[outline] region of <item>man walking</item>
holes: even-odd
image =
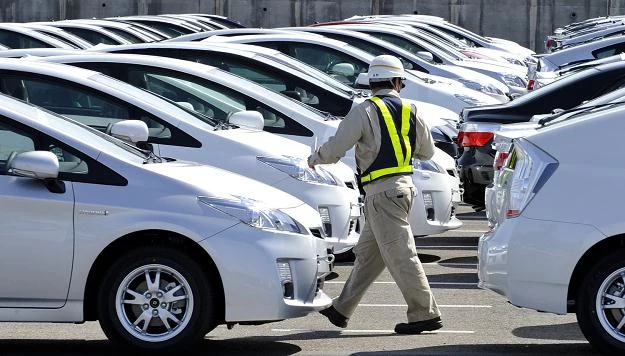
[[[416,251],[414,238],[408,221],[408,217],[416,191],[411,179],[413,157],[424,160],[430,159],[435,151],[429,128],[417,114],[416,106],[399,98],[399,92],[403,86],[404,74],[403,65],[397,57],[382,55],[374,58],[370,65],[368,75],[373,97],[353,108],[339,125],[336,134],[309,157],[308,164],[312,169],[317,164],[336,163],[354,144],[360,182],[365,190],[365,225],[354,251],[356,258],[353,269],[340,295],[330,307],[320,312],[335,326],[345,328],[350,317],[368,288],[387,266],[408,305],[407,315],[408,323],[400,323],[395,326],[395,332],[402,334],[416,334],[442,328],[442,323],[439,311]]]

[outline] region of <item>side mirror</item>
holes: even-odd
[[[149,130],[146,123],[140,120],[123,120],[125,121],[120,121],[112,125],[110,129],[110,135],[121,140],[135,144],[139,142],[143,142],[148,141],[149,135]]]
[[[367,87],[369,86],[369,82],[368,73],[360,73],[357,78],[356,80],[356,84],[360,86],[364,86]]]
[[[434,61],[434,57],[433,57],[432,53],[431,53],[427,51],[418,51],[416,54],[418,57],[430,62]]]
[[[261,113],[257,111],[245,110],[247,111],[240,111],[232,114],[228,120],[228,122],[235,125],[252,129],[257,130],[263,130],[264,124],[264,119]]]
[[[19,153],[9,162],[8,170],[14,175],[18,176],[44,180],[47,179],[57,179],[59,172],[59,162],[57,156],[51,152],[47,151],[31,151],[29,152]]]
[[[355,75],[355,70],[354,66],[350,63],[338,63],[331,68],[331,73],[341,75],[347,77],[351,77]]]

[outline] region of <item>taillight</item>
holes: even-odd
[[[481,132],[463,131],[458,132],[458,140],[459,146],[464,147],[480,147],[486,145],[493,138],[494,134],[493,132]]]
[[[509,154],[508,152],[503,152],[497,151],[495,155],[495,159],[493,165],[495,170],[498,171],[502,168],[505,163],[506,159],[508,158]]]
[[[549,50],[554,46],[555,42],[555,40],[551,38],[547,39],[547,40],[545,45],[547,50]]]
[[[528,82],[527,89],[529,90],[533,90],[535,85],[535,80],[531,79]]]

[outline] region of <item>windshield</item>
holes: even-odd
[[[147,97],[145,97],[146,90],[137,88],[131,85],[120,85],[120,81],[102,74],[96,74],[89,78],[95,81],[102,83],[110,87],[114,87],[118,90],[134,97],[144,97],[144,101],[147,100],[151,100]],[[200,115],[193,110],[189,110],[188,106],[182,105],[175,101],[168,98],[167,96],[161,95],[161,99],[164,99],[169,102],[174,104],[178,107],[197,118],[211,126],[217,126],[218,122],[210,117],[204,115]],[[154,94],[156,92],[148,91]]]
[[[120,140],[106,134],[98,130],[66,116],[60,115],[43,108],[36,107],[43,112],[41,118],[50,121],[50,127],[53,127],[67,135],[74,137],[81,137],[83,142],[98,150],[105,152],[110,155],[119,158],[134,162],[138,162],[138,158],[142,162],[150,157],[148,153]],[[90,135],[92,137],[84,137]]]
[[[461,60],[468,57],[460,52],[452,45],[446,44],[448,45],[441,45],[440,40],[436,39],[430,34],[423,31],[417,30],[413,36],[418,38],[432,46],[433,46],[440,50],[439,54],[442,56],[446,56],[450,59]]]
[[[352,95],[354,91],[352,88],[332,78],[322,71],[314,67],[308,65],[292,57],[290,57],[282,53],[278,53],[270,57],[260,53],[259,56],[273,60],[291,68],[305,73],[314,77],[335,89],[343,92],[348,95]]]

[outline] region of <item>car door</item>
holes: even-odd
[[[2,225],[0,232],[0,286],[0,308],[60,308],[66,303],[72,268],[74,241],[73,221],[74,199],[73,189],[70,182],[63,193],[54,193],[47,189],[42,182],[31,178],[13,176],[7,170],[10,158],[18,153],[37,150],[40,143],[39,136],[26,128],[20,127],[6,118],[0,117],[0,214]]]

